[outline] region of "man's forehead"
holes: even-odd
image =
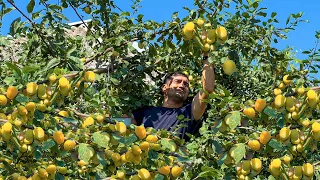
[[[173,78],[171,79],[176,80],[183,80],[188,81],[188,78],[184,76],[180,75],[176,75],[171,77]]]

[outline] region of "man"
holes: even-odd
[[[156,129],[165,129],[172,132],[176,135],[183,139],[188,140],[187,133],[194,134],[196,130],[196,126],[197,122],[203,115],[207,106],[205,102],[201,101],[207,98],[207,94],[201,90],[193,99],[192,102],[184,106],[184,102],[185,102],[188,96],[189,92],[189,83],[188,76],[179,72],[175,72],[170,74],[166,77],[163,85],[162,86],[162,90],[164,97],[164,101],[162,106],[158,107],[147,107],[133,111],[133,124],[139,125],[144,124],[145,127],[152,127]],[[208,54],[204,53],[203,61],[202,80],[202,85],[203,89],[209,93],[212,93],[214,88],[214,69],[213,65],[208,62]],[[182,117],[184,118],[178,118],[178,116]]]

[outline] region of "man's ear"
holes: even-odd
[[[167,84],[163,84],[162,87],[162,91],[164,94],[167,90],[168,86]]]

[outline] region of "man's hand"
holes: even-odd
[[[203,60],[202,82],[202,86],[205,91],[210,94],[211,93],[213,92],[214,86],[214,69],[212,64],[210,64],[208,60]],[[202,101],[205,99],[207,99],[207,94],[201,90],[200,91],[194,98],[192,104],[192,113],[195,120],[199,120],[201,118],[205,111],[207,105],[208,104]],[[203,57],[208,57],[208,52],[203,52]]]

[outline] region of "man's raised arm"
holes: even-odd
[[[202,85],[203,89],[209,93],[212,93],[214,89],[214,79],[215,81],[214,72],[214,68],[212,64],[210,64],[207,57],[208,57],[208,53],[206,52],[204,52],[203,56],[205,60],[203,60],[202,80]],[[208,103],[202,102],[203,99],[207,99],[207,94],[201,90],[200,90],[194,98],[192,102],[192,113],[195,120],[199,120],[203,115],[205,111],[207,104]]]

